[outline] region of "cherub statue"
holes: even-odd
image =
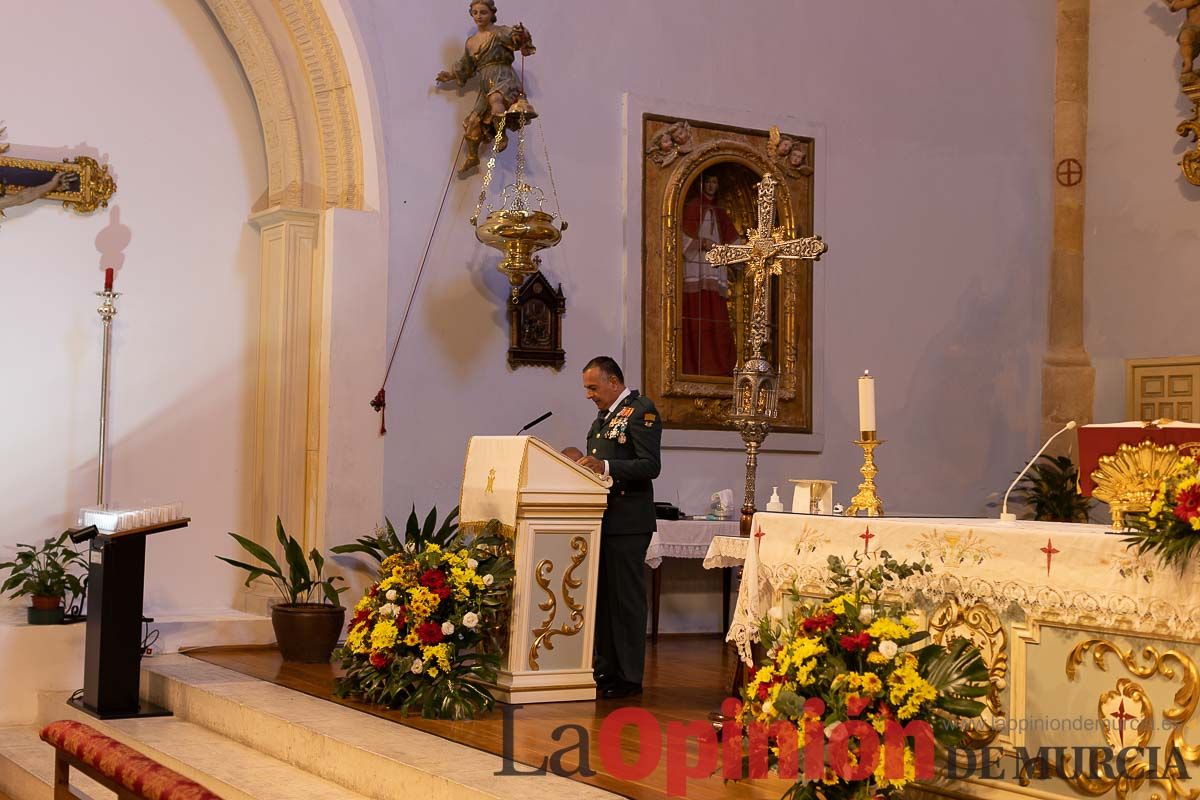
[[[652,162],[661,167],[665,167],[669,165],[681,155],[689,153],[693,148],[692,134],[689,123],[685,120],[676,123],[661,131],[647,147],[645,152]]]
[[[49,180],[42,184],[24,188],[12,194],[6,194],[2,183],[0,183],[0,217],[4,216],[3,209],[26,204],[41,198],[50,193],[68,188],[70,178],[70,174],[66,172],[55,172]],[[0,144],[0,155],[9,149],[9,144]],[[0,128],[0,137],[5,133],[6,128]]]
[[[1177,38],[1181,57],[1181,69],[1180,82],[1185,85],[1200,82],[1200,77],[1194,70],[1194,62],[1200,47],[1200,0],[1165,0],[1169,8],[1173,13],[1184,9],[1187,13]]]
[[[813,168],[806,163],[807,159],[807,152],[803,143],[790,137],[781,135],[778,126],[772,126],[769,133],[767,148],[768,159],[776,164],[783,173],[791,177],[806,177],[813,174]]]
[[[494,0],[472,0],[468,11],[479,29],[466,40],[464,54],[450,69],[439,72],[435,80],[440,84],[464,85],[472,76],[479,77],[479,93],[472,109],[463,122],[468,155],[459,172],[460,178],[479,164],[479,148],[482,140],[496,136],[498,124],[505,124],[505,113],[524,95],[522,83],[512,66],[517,52],[528,57],[536,52],[530,33],[521,23],[511,27],[496,25],[497,13]],[[538,116],[526,100],[521,106],[526,121]],[[507,128],[514,130],[518,127],[518,119],[514,116],[507,119]],[[507,136],[503,132],[497,149],[502,150],[507,146]]]

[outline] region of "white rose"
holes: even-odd
[[[868,624],[874,619],[874,609],[870,606],[865,606],[859,610],[858,621],[864,624]]]
[[[411,668],[411,672],[418,674],[422,673],[423,669],[423,662],[419,657],[413,660]]]
[[[494,578],[491,574],[487,574],[482,579],[485,586],[490,586],[494,583]]]
[[[468,558],[467,565],[469,569],[474,570],[479,566],[479,562],[473,558]]]
[[[783,609],[779,606],[772,606],[768,611],[769,617],[774,620],[783,620]]]
[[[378,608],[378,612],[381,616],[390,617],[395,617],[397,609],[395,605],[391,603],[385,603]]]
[[[451,622],[447,621],[443,623],[441,628],[443,635],[451,635],[454,631],[455,627]]]
[[[397,592],[393,589],[389,589],[385,594],[385,598],[390,602],[395,601],[398,596]]]
[[[881,655],[888,659],[894,658],[898,652],[898,646],[894,641],[888,640],[882,640],[878,646],[878,650]]]
[[[466,628],[471,629],[475,628],[479,621],[479,618],[477,614],[473,612],[466,612],[462,618],[462,623]]]

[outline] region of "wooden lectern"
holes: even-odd
[[[140,700],[139,693],[142,634],[143,591],[146,537],[153,533],[185,527],[191,519],[184,518],[164,523],[97,536],[91,543],[93,556],[89,569],[83,695],[70,701],[71,705],[99,719],[113,719],[172,715],[169,711]]]
[[[496,699],[506,703],[533,703],[596,699],[596,690],[593,674],[593,633],[601,524],[611,480],[584,469],[541,440],[529,436],[479,437],[469,441],[460,506],[460,525],[469,528],[497,518],[513,536],[512,551],[516,570],[506,646],[496,684],[490,687]]]

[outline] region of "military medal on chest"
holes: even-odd
[[[626,406],[619,411],[607,424],[607,428],[604,434],[604,438],[610,439],[616,439],[619,444],[624,444],[627,440],[627,436],[626,432],[628,427],[629,421],[634,411],[634,407],[630,406]]]

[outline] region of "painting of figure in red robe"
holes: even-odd
[[[693,182],[686,195],[681,223],[681,255],[683,263],[681,338],[681,365],[683,374],[710,377],[731,377],[737,362],[735,335],[731,325],[729,309],[730,276],[727,267],[712,267],[705,260],[705,254],[716,245],[743,242],[724,196],[734,187],[724,185],[732,182],[728,169],[709,169]],[[740,167],[753,180],[753,172]]]

